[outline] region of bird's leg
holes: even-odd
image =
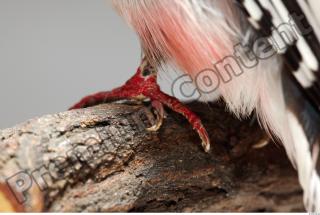
[[[161,126],[163,121],[164,113],[163,107],[164,105],[176,112],[182,114],[189,122],[200,137],[202,141],[202,145],[205,151],[209,151],[210,147],[210,143],[208,135],[199,117],[195,114],[178,100],[177,99],[166,94],[161,91],[159,86],[157,83],[157,73],[156,69],[149,64],[146,59],[143,59],[142,62],[135,75],[130,79],[122,86],[111,91],[102,92],[88,96],[84,98],[78,103],[69,109],[76,109],[88,107],[107,102],[125,99],[132,99],[142,101],[148,99],[150,99],[152,103],[152,107],[155,109],[157,116],[157,123],[147,130],[154,131],[158,130]]]

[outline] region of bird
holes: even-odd
[[[162,126],[164,105],[183,115],[190,123],[201,139],[205,151],[210,151],[210,140],[201,119],[176,98],[163,93],[157,83],[157,77],[159,70],[166,67],[178,70],[189,77],[200,95],[198,99],[202,102],[209,102],[221,99],[225,102],[228,110],[241,119],[255,113],[260,124],[272,138],[282,143],[291,162],[297,171],[300,184],[303,190],[303,199],[306,210],[310,212],[320,212],[320,163],[319,158],[320,140],[320,15],[317,10],[320,9],[320,2],[316,0],[112,0],[114,7],[139,37],[143,54],[141,63],[133,77],[120,88],[87,96],[70,109],[82,108],[105,102],[123,99],[150,100],[158,118],[157,123],[148,130],[156,131]]]

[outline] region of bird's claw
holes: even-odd
[[[156,113],[157,117],[155,125],[154,125],[146,130],[150,131],[158,131],[163,123],[164,113],[164,105],[176,112],[184,116],[192,126],[193,128],[198,134],[202,141],[202,146],[207,153],[210,149],[210,141],[207,133],[199,117],[177,99],[162,92],[157,82],[157,74],[155,69],[144,59],[141,64],[136,74],[121,87],[115,89],[111,91],[102,92],[86,97],[70,109],[75,109],[87,107],[115,100],[130,99],[138,100],[142,101],[146,99],[150,99],[152,101],[152,105]]]
[[[152,106],[154,109],[154,111],[156,115],[156,123],[151,127],[147,128],[148,131],[156,132],[157,131],[160,129],[163,123],[164,115],[164,110],[163,106],[160,102],[156,101],[152,101]]]

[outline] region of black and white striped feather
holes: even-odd
[[[286,104],[288,123],[291,133],[291,140],[286,147],[294,164],[298,170],[300,182],[304,190],[304,198],[306,207],[310,211],[320,212],[320,182],[319,178],[320,168],[319,159],[320,137],[320,69],[319,65],[320,59],[320,45],[319,41],[320,37],[320,16],[316,16],[316,7],[320,8],[320,3],[315,0],[308,1],[302,0],[244,0],[238,1],[247,14],[249,21],[258,33],[268,38],[271,43],[282,57],[284,62],[282,78],[284,97]],[[282,48],[279,50],[279,43]]]

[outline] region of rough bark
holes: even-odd
[[[50,115],[28,121],[13,128],[0,131],[0,179],[2,183],[0,197],[7,200],[8,205],[4,206],[5,200],[0,208],[8,209],[10,205],[17,210],[36,211],[66,211],[70,212],[97,211],[181,211],[185,212],[250,211],[303,211],[302,192],[297,180],[297,176],[281,146],[272,143],[260,149],[252,147],[263,139],[264,134],[252,119],[239,121],[225,111],[225,107],[221,104],[205,105],[196,103],[189,106],[203,119],[212,141],[212,151],[207,154],[203,152],[197,135],[183,117],[169,111],[163,125],[159,132],[149,132],[144,129],[154,124],[154,116],[147,106],[140,105],[108,104],[85,109]],[[25,186],[29,184],[28,180],[32,179],[32,187],[23,188],[27,191],[18,195],[19,186],[12,192],[13,183],[22,178]],[[23,207],[17,205],[18,200],[24,200]]]

